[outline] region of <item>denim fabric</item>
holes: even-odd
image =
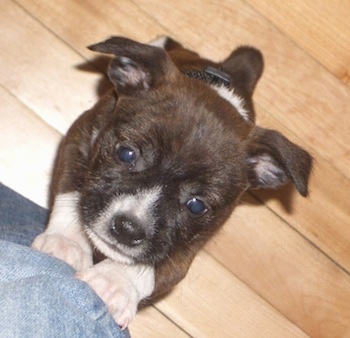
[[[115,322],[102,301],[87,284],[74,278],[75,271],[65,262],[40,252],[34,250],[29,247],[35,236],[44,230],[48,212],[0,184],[0,337],[19,337],[118,337],[122,338],[129,337],[128,330],[122,331]]]
[[[25,198],[0,183],[0,239],[6,240],[20,244],[30,246],[35,237],[39,234],[44,231],[48,216],[48,211]]]

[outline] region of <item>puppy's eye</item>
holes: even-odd
[[[134,150],[128,147],[123,146],[121,145],[117,145],[117,149],[116,150],[117,156],[121,162],[131,165],[132,165],[135,163],[136,159],[136,154]]]
[[[186,205],[191,214],[195,216],[201,216],[206,213],[208,209],[202,200],[195,198],[191,198],[191,199],[187,201]]]

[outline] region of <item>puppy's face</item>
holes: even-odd
[[[262,61],[260,53],[250,48],[239,49],[219,66],[233,78],[231,89],[215,86],[184,76],[164,50],[121,38],[113,38],[95,46],[91,49],[117,55],[109,69],[109,76],[118,93],[118,101],[106,124],[94,128],[90,141],[89,161],[80,203],[81,214],[87,233],[98,249],[108,256],[121,262],[154,264],[166,258],[175,247],[177,251],[192,245],[197,247],[211,237],[231,213],[239,197],[247,188],[276,187],[289,181],[293,182],[301,194],[307,195],[307,180],[311,166],[311,160],[308,154],[287,140],[279,133],[254,126],[254,114],[251,98],[253,90],[262,70]]]
[[[236,112],[232,113],[233,108],[204,84],[194,84],[194,80],[184,79],[168,88],[161,88],[143,97],[131,98],[120,98],[109,125],[99,132],[91,151],[89,173],[81,203],[85,223],[88,227],[90,236],[105,254],[124,261],[144,263],[155,262],[164,259],[174,246],[189,245],[193,239],[200,240],[215,232],[217,228],[230,213],[237,198],[247,186],[241,139],[230,126],[236,121],[239,125],[241,119]]]

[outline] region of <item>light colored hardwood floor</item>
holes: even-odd
[[[45,207],[51,167],[60,137],[79,114],[94,104],[100,94],[96,89],[102,76],[94,54],[84,47],[112,35],[123,35],[146,43],[160,33],[170,35],[207,57],[216,60],[226,57],[234,47],[244,44],[258,47],[265,56],[265,70],[255,94],[258,122],[266,127],[277,129],[312,153],[316,163],[310,186],[310,197],[305,199],[287,189],[247,194],[219,235],[199,254],[186,278],[168,297],[139,313],[130,328],[133,337],[323,337],[350,337],[350,40],[350,2],[346,0],[281,1],[275,0],[182,0],[172,1],[150,0],[71,0],[51,1],[29,0],[2,0],[0,19],[0,92],[1,102],[0,125],[0,181]]]

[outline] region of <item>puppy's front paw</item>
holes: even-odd
[[[35,238],[32,247],[38,250],[46,253],[62,260],[71,265],[74,269],[79,270],[86,269],[92,265],[92,255],[91,251],[87,248],[84,249],[78,242],[64,236],[64,235],[57,233],[46,233],[44,232]]]
[[[135,316],[138,306],[140,300],[148,296],[153,292],[154,286],[154,269],[149,267],[131,266],[123,265],[108,259],[106,260],[84,271],[81,271],[76,274],[76,277],[89,284],[104,302],[107,306],[109,311],[113,316],[118,325],[124,330],[129,325]]]
[[[136,291],[122,273],[115,273],[115,271],[109,271],[103,267],[96,265],[86,270],[78,272],[76,275],[77,278],[82,280],[89,284],[104,302],[107,306],[109,311],[113,316],[118,325],[123,329],[127,327],[133,319],[136,313],[138,305],[138,297]]]

